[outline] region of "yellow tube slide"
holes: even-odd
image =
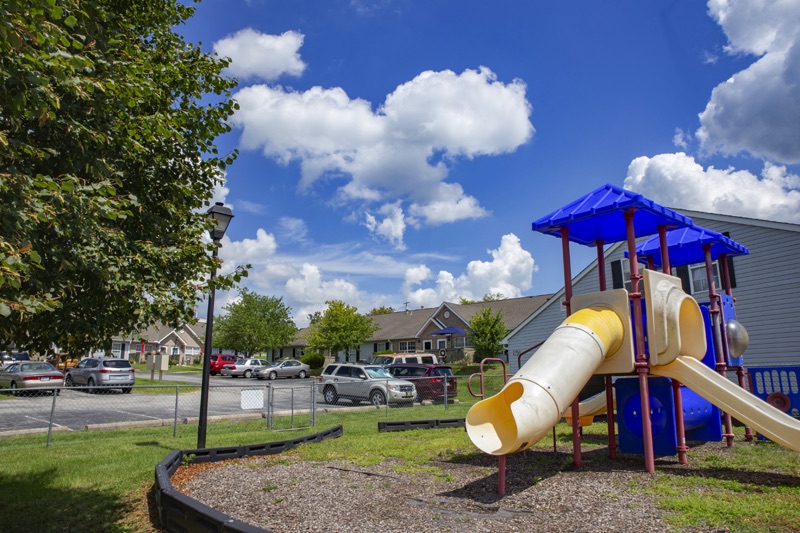
[[[479,402],[472,407],[466,416],[466,430],[473,443],[484,452],[495,455],[503,455],[523,450],[541,440],[560,419],[562,413],[572,402],[606,357],[617,351],[622,343],[625,334],[622,320],[616,312],[604,306],[592,306],[579,310],[568,317],[497,395]]]

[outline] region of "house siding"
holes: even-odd
[[[713,215],[696,212],[684,212],[698,225],[727,235],[749,249],[750,255],[732,257],[736,283],[733,293],[736,303],[737,320],[744,325],[750,335],[750,345],[744,355],[745,366],[800,365],[800,329],[797,325],[800,299],[800,225],[773,223],[736,217]],[[546,339],[564,318],[563,291],[541,309],[538,314],[509,338],[509,361],[512,372],[518,371],[517,354]],[[599,290],[596,260],[582,274],[580,280],[574,283],[573,294],[580,294]],[[613,288],[611,263],[623,258],[627,246],[616,244],[608,247],[606,253],[606,287]],[[699,303],[708,302],[708,292],[692,294]],[[522,364],[533,354],[526,354]]]

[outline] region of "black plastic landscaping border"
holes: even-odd
[[[155,467],[156,503],[160,522],[165,531],[180,533],[209,532],[226,532],[263,533],[265,530],[234,519],[189,497],[172,487],[171,476],[184,464],[215,462],[245,457],[277,454],[305,443],[317,443],[344,435],[341,424],[324,431],[298,438],[277,442],[240,446],[182,450],[174,450]]]
[[[437,429],[442,428],[465,427],[465,418],[455,418],[453,419],[412,420],[406,421],[388,421],[378,422],[378,428],[379,432],[403,431],[418,429]]]

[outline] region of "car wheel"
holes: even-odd
[[[302,370],[301,370],[298,375],[298,376],[300,379],[304,379],[306,376],[306,372]]]
[[[273,371],[269,373],[269,378],[270,380],[274,380],[277,379],[277,373],[274,371]]]
[[[122,391],[125,394],[130,394],[132,389],[131,387],[126,387],[128,388],[123,388]]]
[[[386,400],[385,396],[383,392],[379,390],[374,390],[370,395],[370,402],[377,407],[386,405]]]
[[[338,402],[338,395],[336,391],[333,387],[327,387],[323,393],[325,403],[333,405]]]
[[[54,395],[59,396],[61,391],[61,389],[53,389],[53,393]]]
[[[95,383],[93,378],[89,378],[87,382],[87,386],[90,387],[95,387]],[[97,391],[96,389],[91,389],[86,392],[90,393],[93,393]]]
[[[252,371],[250,370],[246,370],[244,373],[244,377],[246,378],[250,378],[252,374]]]
[[[73,379],[71,375],[68,374],[65,379],[65,383],[64,383],[66,387],[73,387],[74,385]]]
[[[17,386],[16,382],[12,381],[10,385],[11,391],[11,395],[13,396],[17,396],[19,391],[17,390]]]

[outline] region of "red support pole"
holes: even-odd
[[[500,497],[505,496],[506,476],[506,455],[502,455],[498,457],[498,488],[497,492]]]
[[[644,327],[641,300],[642,296],[639,287],[641,276],[638,270],[638,262],[636,250],[636,240],[634,228],[634,216],[635,210],[631,209],[624,213],[626,225],[630,268],[631,290],[630,297],[632,302],[634,319],[634,329],[636,333],[636,358],[635,367],[638,374],[640,390],[644,456],[645,460],[645,468],[648,473],[653,473],[655,469],[652,430],[652,424],[650,416],[650,411],[648,377],[648,362],[644,346]]]
[[[728,265],[728,254],[721,254],[718,260],[722,273],[722,280],[725,293],[730,297],[733,298],[732,287]],[[740,388],[747,390],[745,382],[745,370],[742,364],[736,367],[737,381]],[[747,425],[745,425],[745,440],[751,443],[754,437],[751,428]],[[726,342],[726,356],[728,354]]]
[[[712,327],[712,333],[716,356],[716,371],[724,377],[727,377],[727,370],[726,357],[724,353],[724,346],[722,338],[721,310],[718,301],[718,296],[715,286],[713,272],[713,264],[711,256],[711,249],[710,244],[705,244],[703,247],[705,259],[705,266],[710,304],[709,311],[711,317]],[[724,430],[724,435],[728,447],[732,447],[734,443],[734,438],[731,417],[728,412],[723,412]]]
[[[569,248],[569,237],[568,228],[564,227],[560,229],[562,244],[562,255],[564,270],[565,296],[564,304],[567,318],[571,315],[571,307],[570,303],[572,296],[571,266]],[[576,468],[580,468],[582,463],[581,452],[581,428],[579,412],[579,399],[576,397],[573,401],[571,407],[573,442],[573,463]]]
[[[671,267],[669,257],[666,232],[666,228],[663,224],[658,227],[659,240],[659,244],[661,255],[662,269],[665,274],[671,275]]]

